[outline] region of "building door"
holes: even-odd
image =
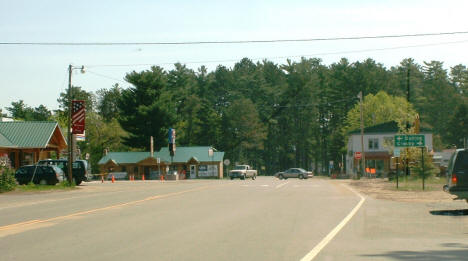
[[[191,179],[195,179],[196,177],[196,166],[194,165],[190,165],[190,177]]]

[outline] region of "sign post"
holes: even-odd
[[[425,183],[424,162],[424,154],[425,140],[425,136],[420,134],[408,134],[406,135],[395,135],[394,140],[394,145],[397,149],[398,147],[398,153],[400,147],[408,148],[411,147],[421,147],[421,151],[422,157],[421,161],[422,181],[422,185],[423,191],[425,188]],[[406,161],[407,163],[406,167],[408,170],[408,151],[407,149],[406,157]],[[397,185],[398,187],[398,182]]]
[[[173,158],[175,154],[176,149],[175,140],[176,138],[175,129],[171,128],[169,128],[168,137],[169,150],[171,158],[171,168],[174,169],[173,164]]]
[[[214,176],[214,170],[213,159],[214,153],[213,148],[210,147],[208,150],[208,156],[211,157],[211,165],[212,163],[211,167],[212,171],[211,175]]]
[[[160,169],[160,158],[159,157],[155,160],[157,160],[158,168],[158,173],[160,178],[161,178],[161,174],[162,176]]]

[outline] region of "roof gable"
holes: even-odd
[[[15,146],[22,148],[46,148],[55,132],[58,127],[57,122],[37,121],[16,121],[12,122],[0,122],[0,134],[4,137],[3,142],[5,142],[5,139]],[[64,142],[66,143],[62,135],[60,135]],[[0,143],[0,147],[1,145],[4,143]]]
[[[12,148],[16,147],[10,140],[0,133],[0,147],[3,147]]]

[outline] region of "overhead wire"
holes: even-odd
[[[75,46],[86,46],[131,45],[190,45],[213,44],[241,44],[264,43],[276,43],[299,42],[329,41],[352,40],[375,39],[396,38],[417,37],[438,36],[468,34],[468,31],[456,31],[454,32],[421,33],[411,34],[379,35],[369,36],[360,36],[338,37],[311,38],[299,39],[282,39],[260,40],[233,40],[211,41],[196,41],[164,42],[0,42],[0,45],[42,45],[46,46],[50,45]]]
[[[284,56],[262,57],[250,58],[255,61],[269,59],[274,60],[281,59],[296,58],[307,57],[322,56],[344,54],[362,53],[367,52],[382,51],[403,49],[435,46],[453,44],[468,43],[468,38],[467,40],[433,43],[413,45],[396,46],[392,47],[374,48],[365,49],[357,50],[341,51],[333,52],[326,52],[310,54]],[[181,61],[160,63],[128,64],[108,64],[88,65],[87,68],[104,67],[128,67],[151,66],[159,66],[174,65],[175,63],[190,64],[200,64],[236,62],[240,59],[224,59],[222,60],[215,60],[193,61],[181,62]]]

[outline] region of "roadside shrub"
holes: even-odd
[[[0,166],[0,193],[3,192],[10,191],[15,189],[17,184],[16,181],[14,174],[15,174],[13,170],[7,167]]]
[[[426,152],[424,152],[424,171],[423,171],[421,163],[421,152],[418,148],[413,154],[415,162],[413,166],[410,165],[411,172],[411,176],[415,178],[422,178],[424,172],[424,178],[429,178],[435,176],[439,171],[435,166],[432,161],[432,157]]]

